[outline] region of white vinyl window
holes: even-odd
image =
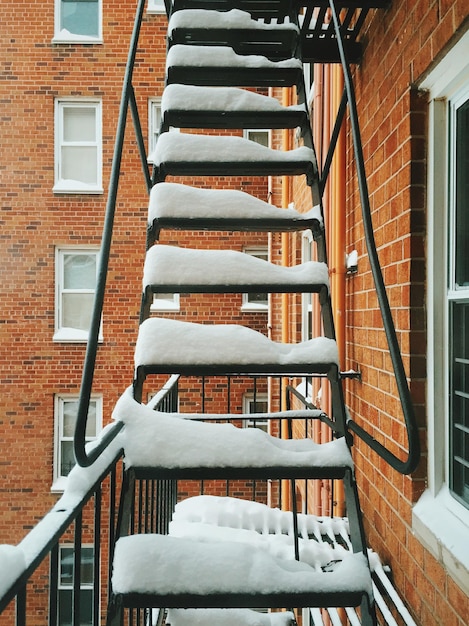
[[[246,428],[258,428],[268,433],[268,420],[264,419],[256,419],[254,414],[264,413],[268,413],[268,398],[266,393],[250,393],[243,396],[243,414],[251,414],[254,416],[249,419],[245,419],[243,425]]]
[[[161,117],[161,98],[151,98],[148,103],[148,118],[149,122],[148,147],[148,161],[152,162],[152,155],[156,147],[156,144],[160,133]],[[179,132],[179,128],[171,127],[168,129],[172,132]]]
[[[55,0],[55,26],[54,43],[67,43],[71,41],[75,43],[100,43],[102,40],[102,0]]]
[[[245,129],[243,132],[244,138],[248,139],[257,143],[265,147],[269,147],[270,131],[267,129]]]
[[[73,599],[74,565],[75,551],[73,545],[64,545],[59,546],[59,572],[58,605],[57,626],[70,626],[73,622]],[[81,548],[80,579],[80,626],[95,626],[93,616],[94,550],[92,546],[87,546],[83,545]]]
[[[58,395],[55,398],[55,430],[54,463],[53,490],[61,490],[65,485],[65,479],[75,465],[74,446],[73,442],[78,410],[78,396]],[[89,405],[87,425],[85,436],[86,441],[93,441],[102,428],[102,398],[99,396],[92,396]]]
[[[154,295],[153,300],[151,307],[151,311],[180,311],[180,295],[177,293],[159,293]]]
[[[302,341],[310,340],[313,336],[313,300],[311,292],[302,293]],[[312,260],[312,254],[313,236],[311,230],[303,231],[302,238],[302,264]]]
[[[78,248],[57,248],[56,253],[56,324],[54,340],[59,341],[87,341],[90,327],[96,285],[98,257],[99,251],[95,249]]]
[[[469,529],[469,268],[467,252],[469,245],[469,66],[467,62],[469,32],[463,36],[425,79],[421,86],[427,92],[429,105],[427,224],[427,368],[428,460],[428,487],[413,509],[413,532],[442,564],[462,589],[469,593],[469,546],[467,540]]]
[[[101,120],[101,102],[84,100],[56,100],[55,130],[55,182],[53,192],[58,193],[102,193],[102,143]]]
[[[147,12],[150,13],[164,13],[166,12],[164,0],[148,0],[147,7]]]
[[[262,292],[252,292],[250,293],[244,293],[242,300],[242,311],[267,311],[268,307],[268,293]],[[259,246],[257,247],[249,247],[244,250],[245,253],[266,261],[268,260],[268,246]]]

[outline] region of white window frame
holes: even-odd
[[[161,109],[162,97],[156,97],[148,99],[148,157],[147,159],[149,163],[153,162],[152,156],[156,148],[157,141],[160,133],[161,117],[162,114]],[[170,127],[169,132],[179,132],[180,129],[176,127]]]
[[[65,43],[99,44],[103,43],[102,22],[103,4],[102,0],[98,0],[98,36],[92,36],[72,33],[60,28],[62,19],[61,15],[62,9],[62,0],[55,0],[54,19],[55,19],[54,34],[52,43],[56,44]]]
[[[267,300],[264,302],[256,302],[250,300],[252,294],[248,293],[242,293],[242,305],[241,310],[244,312],[268,312],[270,294],[267,294]],[[243,252],[252,256],[268,260],[269,251],[268,248],[268,244],[263,246],[254,246],[246,247]]]
[[[53,193],[82,194],[103,194],[102,171],[102,103],[100,100],[84,98],[59,98],[55,100],[55,181],[53,189]],[[92,108],[95,110],[95,141],[72,142],[68,144],[69,146],[82,147],[95,147],[97,156],[96,169],[96,182],[92,184],[76,180],[66,179],[62,177],[62,164],[61,151],[63,146],[67,145],[63,138],[64,132],[64,112],[67,107]]]
[[[428,487],[413,508],[412,525],[414,533],[466,593],[469,593],[469,545],[467,541],[469,530],[469,511],[450,494],[449,481],[448,384],[448,268],[448,216],[450,209],[448,201],[448,152],[448,104],[469,81],[469,32],[467,32],[421,83],[420,87],[428,92],[429,107],[428,169],[427,278],[427,363],[428,465]]]
[[[148,0],[147,7],[147,13],[152,14],[166,14],[166,10],[164,0]]]
[[[63,554],[64,550],[71,551],[71,558],[74,558],[74,547],[73,543],[65,543],[59,545],[58,558],[58,585],[57,608],[57,626],[66,626],[60,622],[59,605],[61,592],[66,591],[73,595],[73,577],[72,580],[72,584],[66,584],[62,582],[62,576]],[[85,591],[91,591],[91,615],[93,619],[94,587],[93,580],[90,582],[83,582],[81,577],[80,584],[80,592]],[[91,550],[92,552],[92,573],[94,577],[94,547],[90,544],[83,544],[81,547],[82,553],[81,551],[82,561],[83,561],[84,552]],[[99,585],[97,587],[99,590]]]
[[[55,253],[55,285],[56,289],[55,302],[55,330],[53,340],[57,342],[87,342],[89,337],[89,330],[86,330],[62,326],[62,295],[65,291],[64,286],[64,256],[68,254],[87,255],[94,254],[96,257],[96,278],[98,273],[99,255],[99,249],[95,247],[91,247],[82,246],[78,247],[66,246],[57,246]],[[91,289],[76,290],[76,293],[90,294],[95,292],[95,288]],[[103,341],[102,328],[101,323],[99,333],[99,341]]]
[[[243,394],[242,400],[243,414],[247,415],[251,415],[254,417],[243,420],[243,428],[259,428],[269,433],[269,420],[255,419],[256,412],[252,410],[254,401],[257,403],[264,402],[268,405],[268,393],[257,392],[254,397],[254,392]]]
[[[150,307],[150,311],[154,312],[159,311],[180,311],[180,293],[163,293],[161,294],[153,294],[153,299],[152,303]]]
[[[56,394],[54,398],[54,454],[52,491],[57,492],[63,491],[67,481],[67,476],[62,475],[61,468],[62,459],[61,450],[61,443],[64,441],[73,441],[73,436],[66,436],[63,434],[64,426],[64,405],[68,402],[78,402],[79,395],[67,394]],[[103,414],[103,399],[101,395],[96,394],[92,394],[89,400],[95,403],[96,409],[96,432],[94,436],[89,436],[85,437],[86,442],[92,441],[96,439],[102,430]]]
[[[270,136],[271,134],[269,129],[244,129],[243,132],[243,136],[244,138],[252,141],[259,144],[260,145],[268,147],[270,146]],[[257,139],[253,138],[253,134],[255,134],[256,133],[265,133],[267,137],[267,143],[265,144],[261,142],[257,141]]]

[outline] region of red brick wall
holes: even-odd
[[[412,535],[411,507],[426,486],[425,424],[426,350],[425,325],[425,271],[426,99],[413,86],[437,59],[468,15],[467,2],[439,2],[426,0],[413,2],[395,1],[389,10],[376,12],[370,24],[363,61],[354,74],[376,241],[385,281],[421,433],[423,453],[419,468],[411,477],[401,477],[360,442],[356,444],[357,479],[361,488],[368,537],[371,544],[391,567],[395,581],[418,623],[427,626],[439,624],[462,626],[467,620],[469,601],[447,573]],[[356,184],[350,179],[348,186],[348,206],[347,249],[357,248],[359,255],[359,273],[348,281],[348,327],[347,366],[357,368],[362,372],[362,382],[347,382],[347,400],[353,417],[400,458],[405,458],[407,442],[395,385],[366,255]],[[352,148],[349,140],[348,159],[352,159]]]

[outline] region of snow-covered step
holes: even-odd
[[[228,11],[232,9],[241,9],[257,19],[281,19],[287,15],[291,8],[291,2],[288,0],[174,0],[170,0],[171,12],[186,9],[208,9],[220,11]]]
[[[209,86],[237,86],[252,87],[273,86],[284,87],[298,85],[302,79],[302,62],[296,58],[291,58],[278,61],[273,61],[261,55],[238,55],[230,46],[206,46],[177,44],[171,47],[168,52],[166,66],[166,84],[178,83],[183,84]]]
[[[159,182],[151,188],[148,216],[148,238],[150,243],[157,238],[161,229],[256,231],[298,231],[310,229],[315,232],[322,229],[323,222],[319,206],[313,207],[307,214],[301,214],[292,208],[282,209],[261,200],[239,190],[198,188],[176,183]]]
[[[159,373],[193,375],[226,375],[230,374],[247,375],[316,375],[334,373],[338,368],[338,354],[336,341],[325,337],[319,337],[295,344],[274,342],[261,333],[237,324],[200,324],[156,317],[147,319],[140,325],[135,352],[135,371],[136,387],[141,388],[146,375]]]
[[[314,151],[305,146],[286,151],[274,150],[242,137],[204,135],[168,132],[160,135],[151,158],[154,166],[154,177],[156,181],[164,181],[167,176],[241,176],[296,175],[306,174],[308,184],[312,184],[317,172]]]
[[[168,27],[168,41],[170,46],[176,44],[205,45],[223,45],[232,47],[237,54],[253,54],[265,56],[271,59],[279,59],[292,58],[298,45],[299,27],[287,18],[280,21],[274,19],[267,21],[252,18],[249,13],[236,9],[221,12],[209,9],[187,9],[178,11],[172,14]]]
[[[287,107],[282,106],[278,99],[235,87],[206,87],[189,85],[171,84],[164,89],[161,105],[163,131],[167,131],[171,126],[179,128],[290,128],[303,127],[307,122],[307,114],[305,105],[294,105]]]
[[[164,535],[147,534],[122,537],[117,541],[114,556],[112,582],[113,605],[118,609],[122,607],[213,608],[274,608],[314,606],[356,606],[372,593],[371,577],[366,557],[361,553],[345,555],[342,559],[322,569],[303,562],[274,557],[263,549],[239,542],[219,541],[196,541]]]
[[[309,439],[281,439],[272,436],[260,429],[249,429],[237,427],[230,423],[215,423],[199,421],[206,416],[202,414],[195,415],[159,412],[135,400],[130,387],[117,402],[113,414],[113,419],[125,423],[121,435],[126,469],[132,468],[138,478],[205,479],[224,479],[341,478],[352,469],[352,458],[344,437],[323,444],[317,444]],[[219,419],[235,417],[239,420],[242,416],[225,416],[220,414]]]
[[[328,268],[325,263],[309,262],[290,267],[277,265],[245,253],[231,250],[201,250],[156,244],[147,251],[145,262],[143,281],[143,295],[144,317],[148,317],[149,309],[155,293],[254,293],[327,292],[329,287]]]
[[[166,626],[295,626],[296,622],[292,611],[287,611],[264,613],[250,609],[170,609],[167,614],[165,622]]]

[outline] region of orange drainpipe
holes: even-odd
[[[281,337],[282,343],[290,343],[291,339],[290,330],[291,325],[290,316],[289,299],[288,294],[283,293],[281,297],[282,318]],[[282,176],[282,208],[287,208],[291,201],[292,191],[290,178],[287,176]],[[290,255],[290,241],[288,233],[282,233],[281,238],[281,260],[282,266],[288,266]],[[289,510],[292,505],[291,497],[295,495],[291,493],[291,482],[285,479],[282,483],[282,509]],[[282,131],[282,150],[286,151],[291,149],[291,142],[292,138],[291,133],[287,128]],[[292,94],[290,88],[284,88],[282,94],[282,104],[286,107],[291,105],[292,101]],[[287,379],[282,379],[280,392],[281,394],[281,406],[282,410],[286,410],[286,386],[288,383]],[[288,438],[288,425],[282,420],[281,433],[282,438]]]
[[[345,260],[346,240],[346,143],[345,128],[343,125],[339,135],[331,171],[331,178],[333,186],[332,195],[332,221],[330,251],[332,299],[336,334],[339,356],[339,367],[343,370],[345,366],[346,344],[346,315],[345,311],[346,289],[346,264]],[[331,69],[331,82],[332,92],[331,103],[334,116],[338,110],[344,87],[344,81],[342,69],[339,65],[333,65]],[[345,507],[343,487],[342,481],[336,481],[334,499],[335,503],[334,514],[341,516],[345,515]]]

